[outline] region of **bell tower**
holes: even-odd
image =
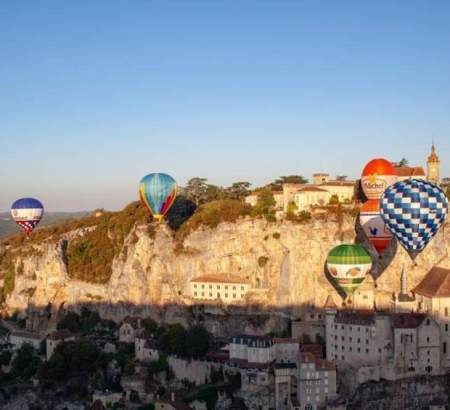
[[[427,164],[427,180],[435,184],[438,184],[440,180],[440,161],[436,153],[435,147],[433,142],[431,149],[431,153],[428,157]]]

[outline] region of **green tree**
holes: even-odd
[[[249,189],[252,183],[248,182],[240,181],[242,182],[236,182],[234,183],[229,187],[225,189],[225,192],[228,198],[238,200],[244,200],[246,196],[250,193]]]
[[[202,358],[208,351],[210,347],[211,341],[211,337],[208,331],[201,325],[194,325],[188,330],[186,340],[187,353],[189,357],[198,358]]]
[[[292,220],[296,219],[296,216],[298,208],[295,202],[293,201],[291,201],[288,205],[287,212],[286,216],[288,220]]]
[[[11,370],[11,374],[14,378],[18,378],[24,380],[28,380],[35,375],[38,369],[40,364],[40,360],[35,349],[31,345],[27,344],[23,344],[18,350],[16,355],[11,364],[12,368]]]
[[[281,176],[269,185],[269,187],[273,190],[282,190],[282,185],[286,183],[304,184],[308,184],[308,180],[302,176],[298,175],[290,175],[288,176]]]
[[[187,183],[186,187],[184,189],[184,193],[186,197],[194,202],[197,207],[202,203],[204,203],[206,198],[206,194],[208,190],[207,178],[194,177],[190,179]]]
[[[264,217],[270,221],[275,221],[275,210],[274,210],[276,203],[272,191],[269,189],[265,188],[260,190],[259,189],[257,201],[250,214],[254,217]]]
[[[175,324],[173,325],[169,325],[165,330],[160,336],[158,342],[159,347],[164,353],[169,354],[173,354],[181,357],[185,357],[187,352],[186,343],[186,339],[187,333],[183,326],[179,324]]]
[[[334,194],[335,195],[332,195],[329,201],[329,204],[332,205],[336,205],[340,203],[338,195]]]
[[[148,332],[153,333],[158,329],[158,325],[156,321],[149,317],[147,317],[141,320],[141,326]]]
[[[399,167],[407,167],[409,165],[409,161],[405,158],[402,158],[396,165]]]

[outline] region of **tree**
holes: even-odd
[[[230,187],[226,188],[225,191],[226,195],[231,199],[240,200],[244,200],[245,198],[249,193],[249,188],[251,185],[251,183],[242,181],[241,182],[237,182],[233,183]]]
[[[337,181],[345,181],[347,180],[347,176],[345,175],[337,175],[336,178]]]
[[[153,318],[147,317],[141,320],[141,326],[148,332],[153,333],[157,330],[158,326],[157,322],[152,319]]]
[[[409,161],[405,158],[403,158],[396,164],[398,168],[399,167],[407,167],[409,165]]]
[[[308,180],[302,176],[298,175],[290,175],[288,176],[281,176],[269,185],[269,187],[273,190],[282,190],[282,185],[286,183],[303,184],[307,184]]]
[[[184,192],[187,198],[193,201],[197,207],[204,202],[206,195],[208,189],[207,178],[194,177],[190,179],[187,183],[186,187],[184,188]]]
[[[340,203],[338,195],[335,194],[331,196],[329,202],[330,205],[336,205]]]
[[[286,216],[288,220],[294,220],[296,217],[297,212],[298,208],[295,202],[293,201],[291,201],[288,205],[287,212]]]
[[[256,205],[252,208],[251,215],[255,217],[264,217],[268,220],[271,221],[275,220],[275,210],[274,210],[276,203],[272,192],[269,188],[264,188],[259,191]]]
[[[181,357],[185,357],[187,352],[186,347],[186,337],[187,333],[185,329],[179,324],[175,324],[167,326],[164,332],[159,336],[158,341],[159,348],[166,354],[173,354]]]
[[[11,374],[14,378],[19,378],[23,380],[28,380],[35,375],[38,369],[40,364],[40,360],[34,348],[29,344],[23,344],[20,349],[18,349],[16,356],[11,363],[12,367]]]
[[[204,356],[208,351],[210,347],[211,341],[211,337],[207,330],[201,325],[194,325],[188,330],[186,339],[187,353],[189,357],[198,358],[204,357]]]

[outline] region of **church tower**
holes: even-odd
[[[428,157],[427,164],[427,180],[435,184],[439,183],[440,177],[440,161],[436,153],[434,144],[433,142],[431,149],[431,153]]]

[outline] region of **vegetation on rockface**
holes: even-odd
[[[119,255],[123,250],[125,239],[136,224],[150,222],[149,214],[139,202],[130,203],[122,212],[105,212],[96,218],[95,229],[90,230],[82,236],[69,241],[66,251],[68,273],[71,278],[82,280],[95,283],[104,283],[109,280],[112,273],[112,263],[115,257]]]
[[[71,311],[67,312],[61,320],[57,323],[57,329],[64,329],[68,330],[73,333],[86,334],[90,334],[99,323],[101,320],[99,314],[96,312],[83,307],[81,310],[81,314]]]
[[[0,304],[5,302],[7,296],[13,291],[15,282],[15,268],[13,260],[13,255],[3,250],[0,254],[0,279],[3,280],[3,285],[0,289]]]
[[[176,235],[177,239],[182,241],[186,237],[193,231],[203,226],[214,228],[221,222],[236,222],[238,218],[249,215],[251,210],[251,206],[241,201],[226,199],[211,202],[200,206],[194,215],[181,226]]]
[[[276,221],[275,212],[275,208],[276,202],[274,198],[273,194],[271,190],[267,188],[264,188],[260,190],[259,189],[258,193],[256,205],[251,209],[250,216],[258,218],[264,218],[268,221]]]

